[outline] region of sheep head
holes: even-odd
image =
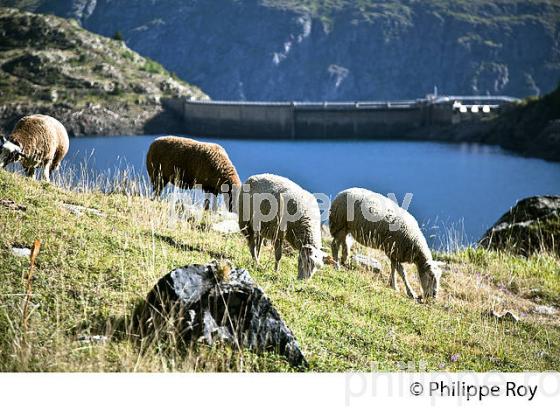
[[[425,263],[419,270],[420,280],[424,295],[425,298],[436,298],[439,288],[441,275],[442,275],[440,264],[436,261],[430,260]]]
[[[1,140],[0,151],[0,168],[3,168],[11,163],[19,161],[22,157],[26,157],[25,156],[21,147],[17,144],[13,142],[8,140],[2,136]]]
[[[327,256],[325,252],[311,245],[304,245],[301,249],[299,254],[298,261],[298,279],[305,279],[309,278],[314,274],[317,269],[321,268],[324,264],[324,260]]]

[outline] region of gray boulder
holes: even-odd
[[[479,244],[488,249],[509,251],[526,256],[539,251],[547,251],[560,254],[560,196],[536,196],[523,199],[502,216],[480,239]]]
[[[217,342],[227,343],[236,348],[247,348],[258,352],[267,351],[274,351],[286,357],[289,363],[294,366],[306,366],[307,363],[294,336],[261,288],[257,286],[246,270],[234,268],[229,261],[219,262],[214,261],[205,265],[194,264],[175,269],[161,278],[148,295],[145,304],[136,314],[135,321],[142,337],[169,332],[169,324],[173,323],[172,330],[182,341],[188,343],[203,342],[211,345]]]

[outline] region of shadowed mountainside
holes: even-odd
[[[545,0],[422,0],[359,0],[218,0],[208,1],[154,0],[147,3],[142,0],[37,0],[33,1],[1,0],[0,4],[11,5],[77,19],[87,29],[108,36],[120,31],[129,47],[156,60],[182,77],[199,85],[214,99],[281,100],[355,100],[414,98],[423,96],[437,85],[442,94],[504,94],[521,97],[545,94],[555,87],[560,76],[560,2]]]

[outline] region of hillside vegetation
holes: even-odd
[[[74,21],[69,21],[58,17],[22,12],[15,9],[0,8],[0,126],[9,132],[14,122],[27,112],[49,113],[61,120],[72,135],[110,133],[141,133],[150,122],[155,122],[162,113],[161,98],[179,96],[197,99],[206,97],[199,89],[180,80],[163,68],[160,64],[129,49],[124,42],[103,37],[84,30]]]
[[[505,148],[514,150],[529,155],[537,155],[547,159],[560,161],[560,83],[556,90],[540,98],[527,98],[489,123],[489,128],[483,140],[489,143],[499,143]]]
[[[375,251],[357,247],[358,252],[378,257],[382,261],[383,273],[375,274],[358,267],[347,270],[322,269],[309,281],[297,281],[297,254],[291,252],[283,259],[280,272],[274,272],[273,251],[266,246],[260,267],[254,266],[241,234],[223,235],[208,228],[217,215],[207,214],[199,221],[174,216],[183,214],[167,201],[152,201],[118,181],[119,190],[105,195],[87,181],[79,182],[80,192],[30,180],[0,169],[0,371],[7,371],[279,371],[292,370],[282,358],[273,354],[260,355],[223,348],[198,346],[185,352],[170,343],[137,344],[132,337],[114,332],[116,323],[126,323],[137,303],[142,300],[160,277],[175,267],[223,258],[247,269],[268,295],[298,339],[313,371],[396,370],[406,367],[434,371],[485,370],[526,371],[560,370],[560,319],[558,314],[537,313],[539,305],[560,305],[560,260],[547,254],[534,255],[528,259],[471,248],[448,254],[438,254],[437,258],[446,262],[440,297],[433,303],[421,304],[407,298],[403,289],[396,293],[388,285],[388,260]],[[35,239],[43,241],[31,282],[27,281],[30,259],[13,255],[12,247],[30,247]],[[495,319],[491,310],[501,313],[509,310],[521,318],[518,323]],[[67,208],[67,204],[90,207],[102,213],[85,211],[78,215]],[[65,184],[65,175],[58,175],[58,184]],[[21,318],[26,308],[28,313],[27,324]],[[418,281],[413,278],[413,285],[418,290]],[[109,336],[106,341],[95,336]]]
[[[460,20],[467,22],[477,21],[483,24],[490,25],[498,23],[507,23],[515,19],[526,19],[533,15],[551,28],[556,24],[553,6],[549,0],[444,0],[426,0],[421,3],[426,9],[444,16],[453,16]],[[327,20],[336,16],[342,11],[352,12],[369,22],[373,22],[377,19],[387,19],[392,18],[401,22],[410,24],[416,1],[411,0],[293,0],[263,0],[263,4],[268,6],[293,10],[299,10],[309,12],[315,17]]]

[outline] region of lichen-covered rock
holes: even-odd
[[[526,256],[539,251],[547,251],[560,254],[560,196],[537,196],[526,198],[521,200],[498,220],[480,239],[479,244],[488,249],[505,250]]]
[[[174,323],[173,330],[186,343],[201,341],[211,344],[217,341],[225,342],[235,347],[244,347],[258,352],[267,351],[275,351],[287,358],[288,362],[294,366],[305,366],[307,363],[294,336],[261,288],[257,286],[245,269],[236,269],[228,262],[212,262],[205,265],[194,264],[175,269],[162,277],[148,295],[145,305],[136,318],[143,336],[154,334],[162,324]]]
[[[377,273],[381,272],[381,265],[379,261],[369,256],[360,254],[357,254],[353,256],[353,260],[360,266],[365,268],[366,269],[371,271]]]

